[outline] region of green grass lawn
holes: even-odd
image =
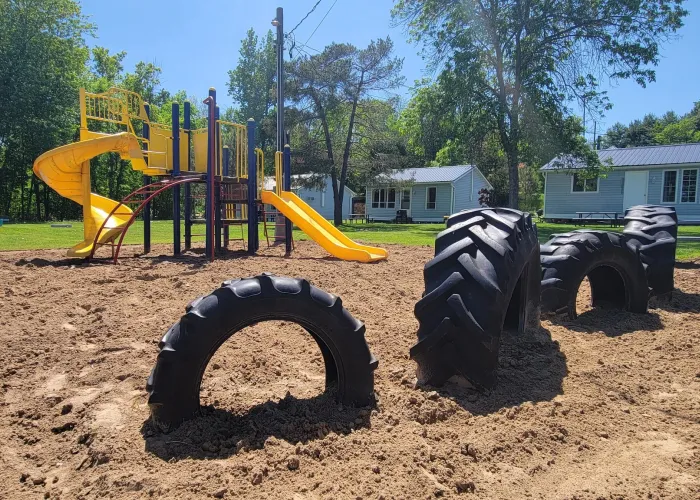
[[[72,228],[52,228],[50,224],[41,223],[35,224],[7,224],[0,227],[0,251],[68,248],[81,241],[83,232],[82,222],[68,222],[64,224],[72,224]],[[374,244],[433,245],[436,235],[445,228],[443,224],[415,224],[360,223],[356,224],[344,224],[340,229],[353,239]],[[152,243],[172,243],[172,223],[168,221],[153,221],[152,226]],[[540,242],[545,242],[554,234],[570,231],[579,228],[572,225],[546,223],[542,222],[537,224]],[[700,258],[700,241],[690,241],[678,240],[677,259]],[[126,244],[141,244],[143,240],[143,223],[138,220],[126,235]],[[679,235],[700,237],[700,226],[679,226]],[[298,240],[309,240],[308,236],[296,229],[293,236]],[[593,229],[611,230],[608,225],[593,225],[586,228]],[[231,228],[231,238],[239,237],[241,232],[236,228]],[[194,233],[204,232],[203,225],[198,225],[193,228]],[[194,236],[193,241],[204,242],[203,236]],[[259,228],[262,242],[262,224]],[[621,231],[621,227],[613,230]],[[181,234],[185,235],[183,227]]]

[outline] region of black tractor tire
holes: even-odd
[[[674,288],[674,273],[678,226],[675,207],[650,205],[641,205],[629,208],[625,213],[624,221],[625,225],[623,232],[627,239],[628,245],[638,252],[646,272],[648,284],[654,295],[663,295],[671,293]]]
[[[447,219],[447,229],[438,234],[435,245],[435,257],[424,266],[425,294],[415,306],[414,313],[419,322],[418,343],[411,348],[410,355],[418,364],[418,383],[440,386],[453,375],[461,375],[478,388],[489,388],[495,383],[501,334],[504,326],[522,331],[539,325],[539,301],[540,291],[539,248],[536,229],[529,214],[506,208],[485,208],[460,212]]]
[[[556,235],[540,248],[542,272],[542,293],[541,306],[543,312],[566,313],[573,319],[577,318],[576,299],[581,282],[588,275],[591,288],[592,306],[610,304],[635,313],[646,313],[649,295],[645,271],[635,251],[627,245],[626,237],[618,233],[594,230],[578,230],[572,232]]]
[[[371,353],[364,337],[365,326],[345,309],[340,298],[311,285],[307,280],[263,274],[254,278],[225,281],[219,289],[190,303],[181,319],[170,328],[160,342],[157,362],[147,382],[148,399],[153,423],[162,431],[168,432],[185,420],[198,415],[200,407],[199,395],[202,378],[211,358],[220,346],[235,333],[246,327],[263,321],[278,320],[291,321],[303,327],[316,341],[323,355],[326,373],[326,389],[333,387],[337,389],[337,399],[344,404],[363,406],[371,404],[374,397],[374,371],[378,363]]]

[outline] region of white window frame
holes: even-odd
[[[673,205],[678,203],[679,195],[679,174],[678,176],[679,170],[677,169],[668,169],[662,171],[661,186],[660,200],[661,204],[669,205]],[[665,174],[667,172],[676,172],[674,199],[673,201],[664,201]]]
[[[370,205],[372,209],[391,209],[395,208],[396,204],[396,196],[397,190],[394,188],[376,188],[371,190],[371,200]],[[393,189],[395,193],[394,201],[392,206],[390,206],[391,202],[389,202],[389,191]],[[375,192],[379,193],[378,196],[377,206],[374,206],[374,194]],[[382,198],[382,194],[385,196]]]
[[[397,189],[395,188],[386,188],[386,208],[389,209],[396,209],[396,201]],[[392,190],[394,191],[394,201],[392,202],[389,201],[389,195]]]
[[[438,186],[426,186],[425,197],[425,209],[428,210],[436,210],[437,208],[437,198]],[[432,208],[428,207],[429,199],[429,190],[431,189],[435,189],[435,199],[434,203],[436,205]]]
[[[409,188],[404,188],[399,190],[400,197],[399,200],[399,209],[403,210],[411,210],[412,196],[412,190]],[[405,209],[403,207],[404,196],[403,196],[405,192],[408,192],[408,207]]]
[[[596,191],[587,191],[585,188],[586,185],[585,182],[586,181],[591,179],[584,179],[584,190],[582,191],[574,191],[575,177],[578,174],[574,173],[571,176],[571,183],[570,190],[571,194],[579,195],[582,194],[594,194],[599,193],[600,189],[600,176],[596,177]]]
[[[698,202],[698,181],[700,178],[700,172],[698,168],[683,168],[678,170],[681,175],[677,177],[680,187],[680,189],[676,191],[679,193],[678,200],[678,204],[694,204]],[[692,170],[696,171],[695,194],[695,199],[691,201],[682,202],[683,195],[682,191],[683,187],[683,177],[685,171],[690,171]]]

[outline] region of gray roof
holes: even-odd
[[[472,165],[460,165],[458,166],[432,167],[410,169],[395,171],[388,175],[388,180],[399,181],[399,182],[408,181],[419,183],[452,182],[456,180],[471,171],[473,167]]]
[[[696,163],[700,163],[700,143],[689,143],[685,144],[621,148],[612,148],[597,151],[601,162],[611,160],[614,167],[641,166],[657,166]],[[562,158],[558,157],[552,160],[542,167],[542,170],[555,170],[563,168]],[[583,167],[577,162],[568,162],[564,159],[565,167],[578,168]]]

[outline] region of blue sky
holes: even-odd
[[[200,2],[177,0],[120,0],[116,8],[113,2],[102,0],[82,0],[83,11],[98,27],[97,38],[88,43],[107,47],[113,52],[124,50],[128,53],[124,65],[128,71],[140,60],[156,63],[163,68],[162,85],[172,91],[181,89],[198,96],[205,96],[209,87],[217,87],[219,103],[223,106],[231,105],[231,100],[226,94],[227,71],[235,66],[240,42],[248,28],[252,27],[260,34],[270,28],[277,6],[285,9],[285,31],[291,30],[312,7],[317,0],[273,1],[208,0]],[[700,98],[700,0],[688,0],[685,6],[690,12],[677,40],[670,42],[662,51],[662,59],[657,68],[657,80],[645,89],[632,82],[619,82],[606,88],[614,105],[598,128],[599,132],[617,121],[626,123],[647,113],[661,114],[668,110],[684,113]],[[332,41],[352,43],[359,47],[366,46],[370,40],[390,35],[395,44],[396,53],[405,59],[403,71],[408,87],[427,74],[418,47],[408,44],[401,28],[391,28],[391,0],[322,0],[316,9],[295,31],[297,42],[307,42],[310,47],[321,49]],[[410,92],[406,86],[397,92],[408,97]]]

